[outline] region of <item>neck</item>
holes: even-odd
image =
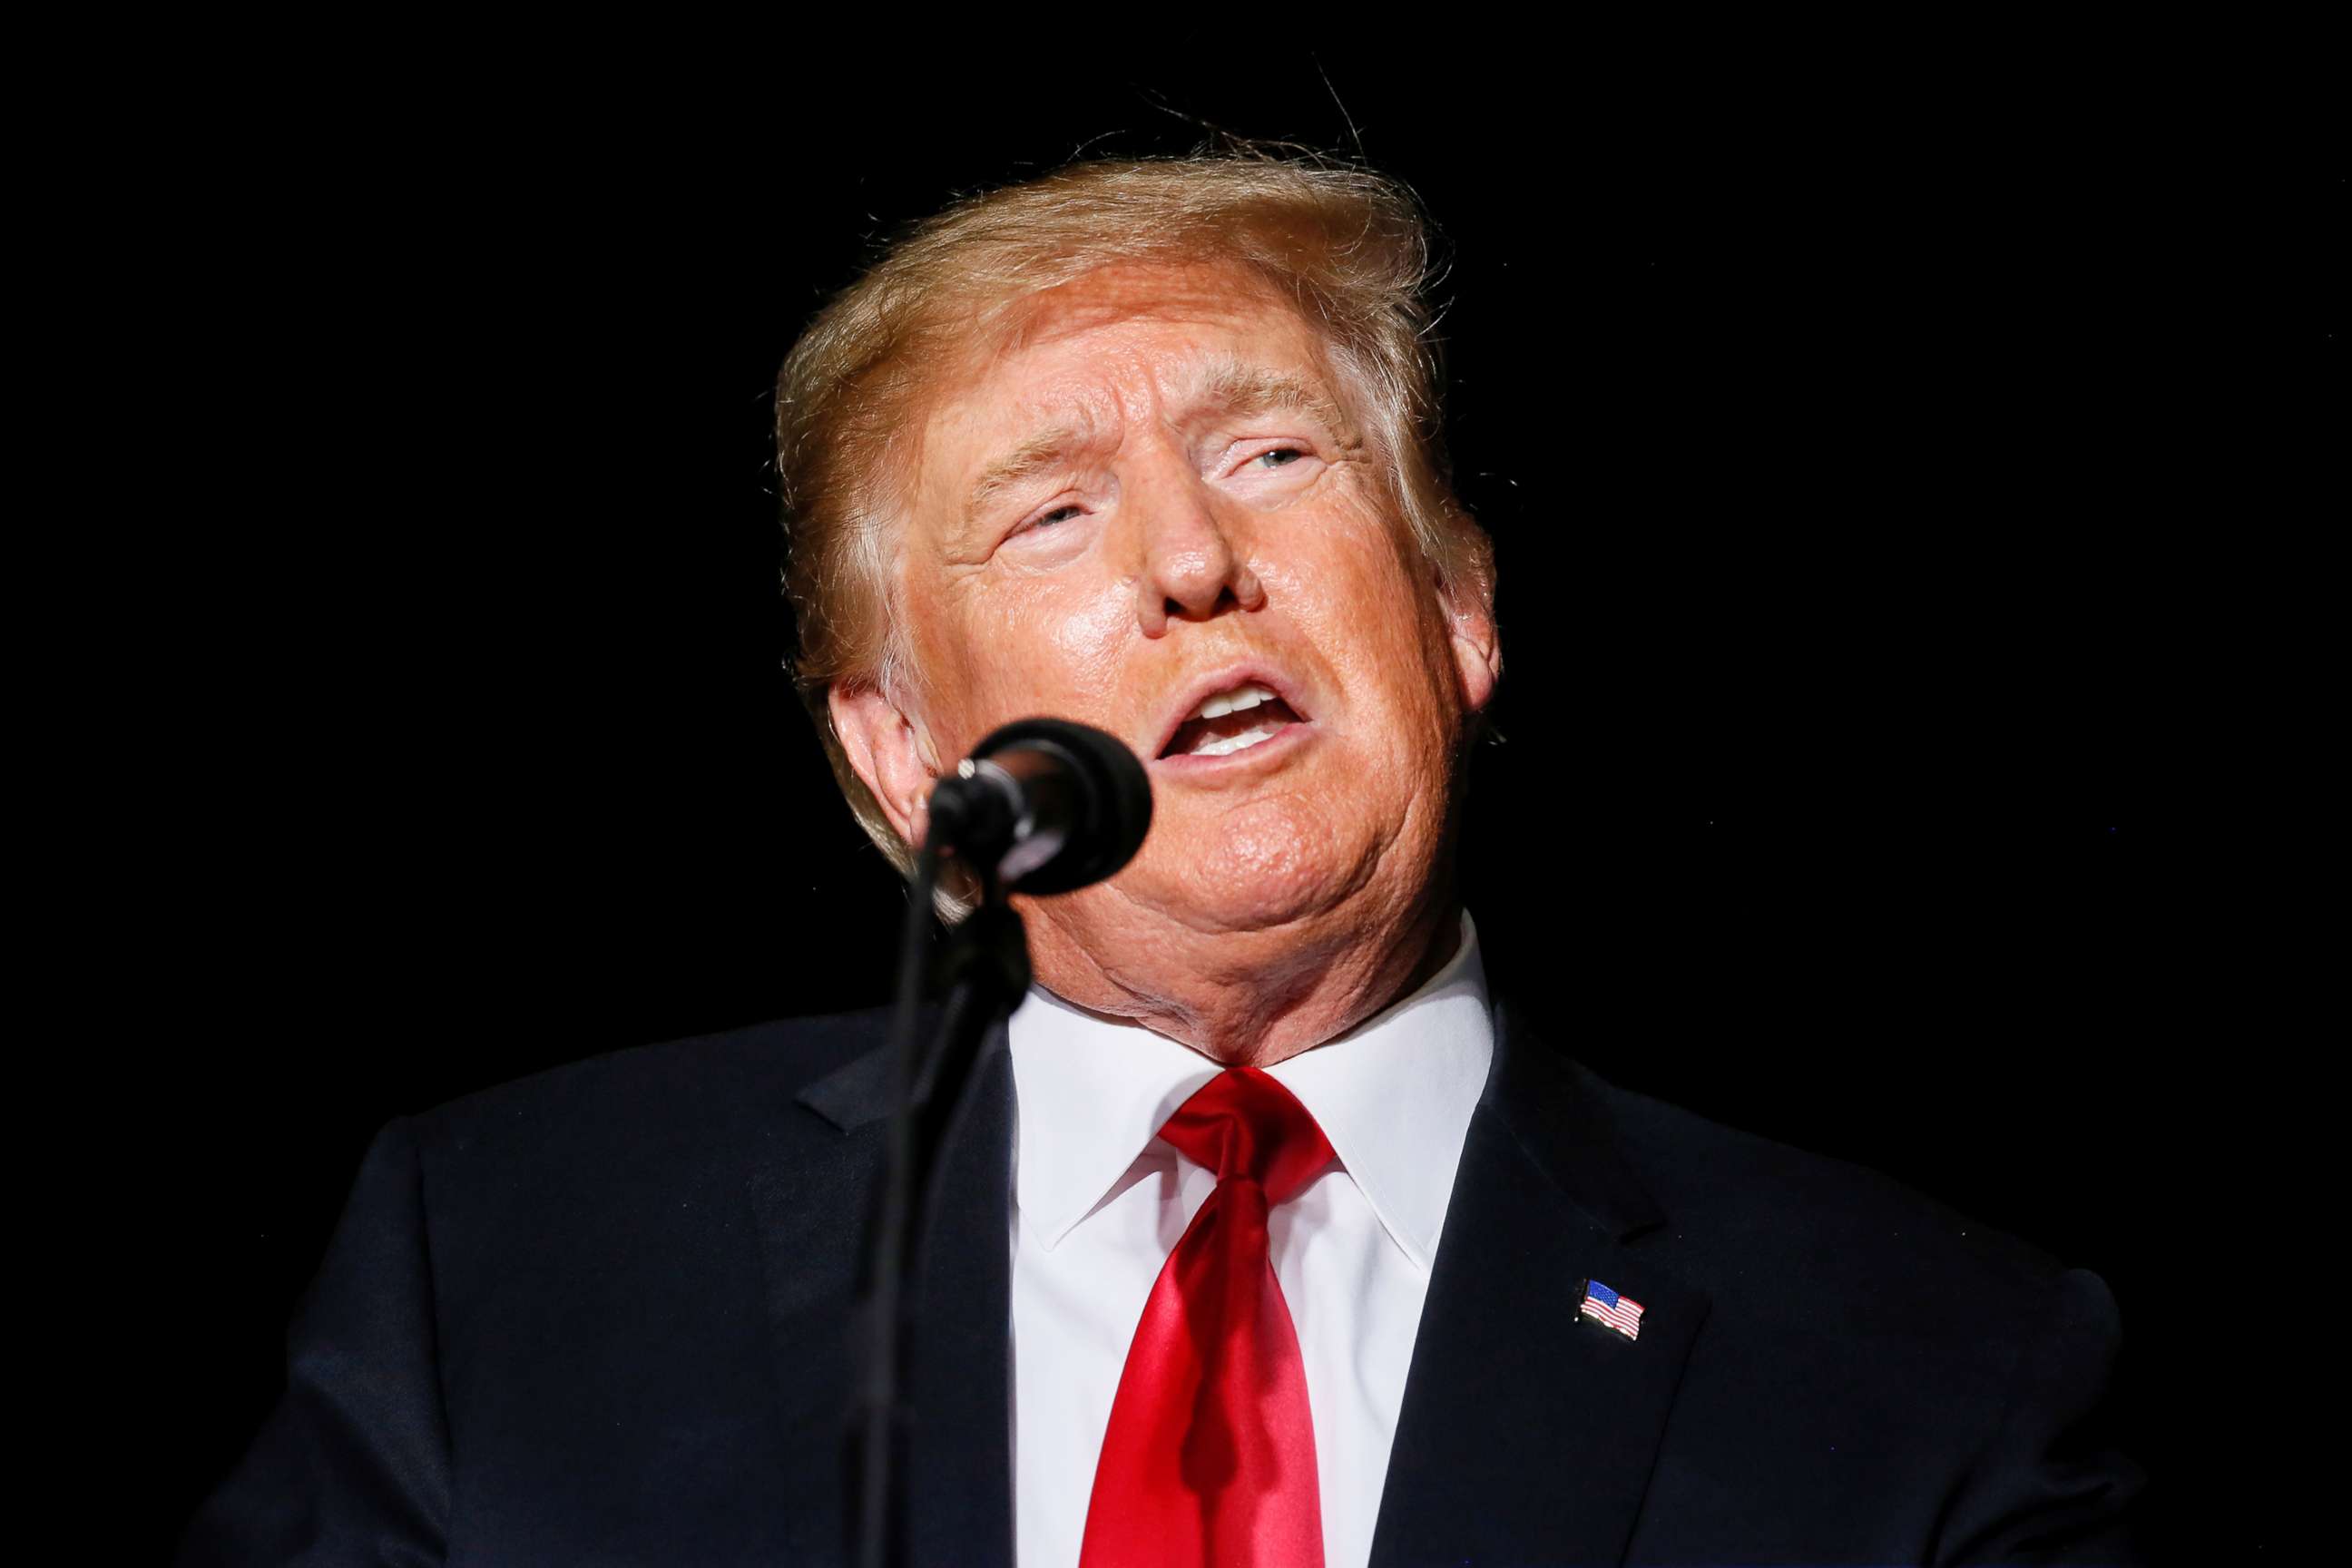
[[[1039,982],[1066,1002],[1091,1012],[1142,1025],[1227,1066],[1268,1067],[1339,1037],[1417,989],[1451,960],[1459,945],[1460,918],[1448,879],[1440,878],[1425,897],[1370,930],[1360,921],[1341,929],[1310,930],[1304,921],[1265,931],[1160,933],[1153,939],[1116,944],[1121,952],[1145,952],[1146,963],[1122,963],[1100,957],[1034,905],[1030,927],[1033,967]]]

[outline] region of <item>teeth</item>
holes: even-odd
[[[1229,692],[1214,695],[1204,700],[1191,717],[1195,718],[1217,718],[1236,711],[1243,711],[1273,699],[1275,694],[1266,689],[1255,685],[1244,685]]]
[[[1280,725],[1259,725],[1234,736],[1212,740],[1202,744],[1191,755],[1222,756],[1255,745],[1276,733]]]

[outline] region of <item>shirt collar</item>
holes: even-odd
[[[1312,1114],[1397,1247],[1425,1274],[1434,1255],[1469,1121],[1485,1084],[1493,1052],[1492,1019],[1475,926],[1465,912],[1457,952],[1417,991],[1354,1029],[1268,1069]],[[1015,1192],[1024,1227],[1051,1250],[1108,1196],[1175,1110],[1222,1069],[1221,1064],[1150,1030],[1079,1009],[1034,986],[1010,1020],[1009,1037],[1019,1110]]]

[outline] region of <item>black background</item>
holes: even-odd
[[[2193,1558],[2258,1548],[2289,1481],[2260,1431],[2297,1353],[2263,1330],[2307,1158],[2264,1062],[2324,1043],[2272,1003],[2296,955],[2263,879],[2302,835],[2294,811],[2241,809],[2277,682],[2317,637],[2293,595],[2342,497],[2313,489],[2339,407],[2344,161],[2284,47],[2254,62],[1893,43],[1851,68],[1795,41],[1768,61],[1537,42],[1359,55],[1252,24],[1181,68],[1148,53],[909,68],[856,50],[544,40],[499,56],[334,53],[303,79],[212,101],[200,136],[158,141],[184,297],[205,300],[156,417],[203,433],[188,480],[212,502],[155,559],[202,573],[195,638],[152,672],[173,709],[153,742],[180,846],[158,879],[149,980],[179,1023],[148,1100],[168,1176],[148,1256],[195,1288],[143,1336],[157,1392],[160,1534],[221,1476],[277,1394],[280,1332],[370,1133],[388,1117],[593,1052],[884,998],[899,891],[840,805],[792,690],[768,437],[772,375],[803,323],[893,228],[965,192],[1091,153],[1186,151],[1214,127],[1362,154],[1421,192],[1451,256],[1444,328],[1458,486],[1498,543],[1507,671],[1491,743],[1476,756],[1464,875],[1498,980],[1548,988],[1603,1074],[1747,1129],[1874,1165],[2107,1279],[2124,1308],[2119,1437],[2150,1470],[2154,1534]]]

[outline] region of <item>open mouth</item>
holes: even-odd
[[[1244,681],[1207,696],[1178,726],[1159,755],[1163,758],[1188,756],[1214,757],[1234,754],[1269,741],[1290,726],[1304,721],[1301,715],[1270,688],[1254,681]]]

